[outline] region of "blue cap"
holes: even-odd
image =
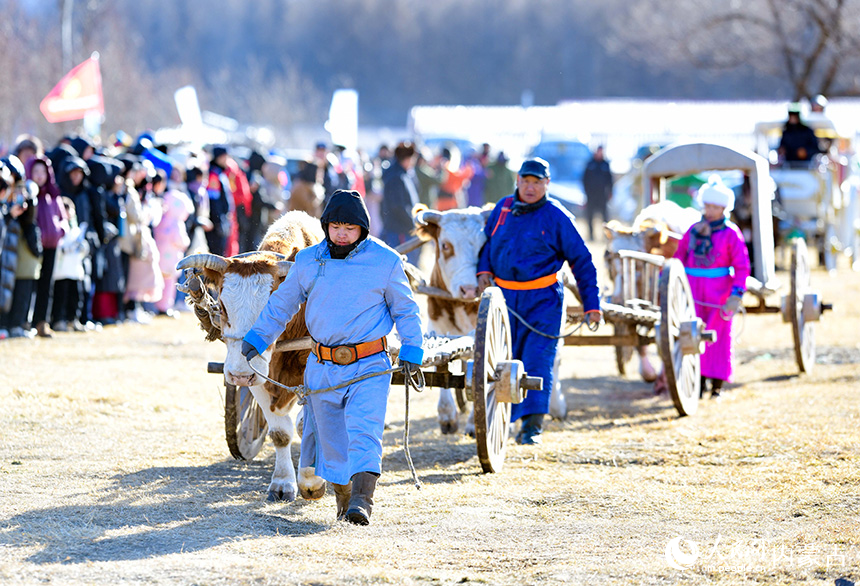
[[[549,164],[543,158],[534,158],[524,161],[518,173],[521,176],[531,175],[543,179],[550,179],[550,173]]]

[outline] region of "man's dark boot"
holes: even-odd
[[[340,521],[345,520],[348,506],[350,501],[352,488],[352,481],[344,485],[333,483],[332,484],[336,498],[337,514],[337,520]]]
[[[533,445],[540,444],[544,418],[544,414],[539,413],[526,416],[522,420],[522,424],[521,429],[516,438],[517,443],[524,445]]]
[[[346,513],[346,519],[353,524],[362,525],[368,525],[371,514],[373,502],[373,496],[378,478],[378,475],[370,472],[361,472],[351,476],[352,492],[348,509]]]

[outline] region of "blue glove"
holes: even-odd
[[[401,360],[400,363],[404,376],[408,378],[412,375],[420,373],[420,365],[418,364],[403,360]]]
[[[242,355],[243,355],[249,363],[254,357],[259,356],[259,354],[257,350],[252,344],[245,340],[243,340],[241,350]]]

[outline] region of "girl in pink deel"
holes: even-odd
[[[708,343],[701,357],[701,394],[705,394],[707,379],[711,380],[711,397],[719,397],[724,382],[732,382],[732,317],[742,306],[742,296],[746,289],[746,281],[750,273],[750,261],[742,233],[736,225],[727,219],[734,205],[734,194],[717,175],[712,175],[707,183],[698,190],[698,197],[703,207],[703,217],[685,233],[674,256],[682,261],[690,284],[697,315],[705,323],[706,329],[715,330],[717,335],[716,342]]]

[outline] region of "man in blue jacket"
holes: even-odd
[[[587,324],[598,324],[602,319],[596,273],[591,254],[574,225],[574,218],[563,206],[547,195],[550,173],[549,164],[542,159],[536,158],[524,161],[518,173],[515,193],[500,200],[492,212],[485,226],[487,241],[481,251],[477,268],[478,282],[481,291],[492,284],[492,277],[503,292],[507,306],[544,335],[533,332],[514,315],[510,315],[513,358],[521,360],[528,374],[543,377],[543,391],[530,391],[523,402],[512,406],[511,421],[523,419],[516,441],[522,444],[540,444],[544,417],[549,411],[550,396],[553,385],[553,367],[563,315],[563,287],[557,276],[565,261],[569,263],[581,294]]]
[[[335,386],[367,374],[388,370],[391,366],[385,339],[395,324],[402,342],[399,359],[407,376],[416,371],[423,360],[423,330],[419,310],[406,277],[400,255],[369,234],[369,213],[358,191],[337,190],[333,193],[320,219],[327,239],[300,251],[283,284],[273,293],[255,324],[244,338],[242,352],[248,360],[262,353],[275,341],[304,302],[306,325],[315,343],[313,356],[307,363],[303,383],[311,390]],[[334,484],[338,517],[363,526],[369,523],[376,483],[381,472],[383,427],[391,378],[390,374],[365,379],[340,389],[309,395],[305,409],[300,468],[315,467],[315,474]]]

